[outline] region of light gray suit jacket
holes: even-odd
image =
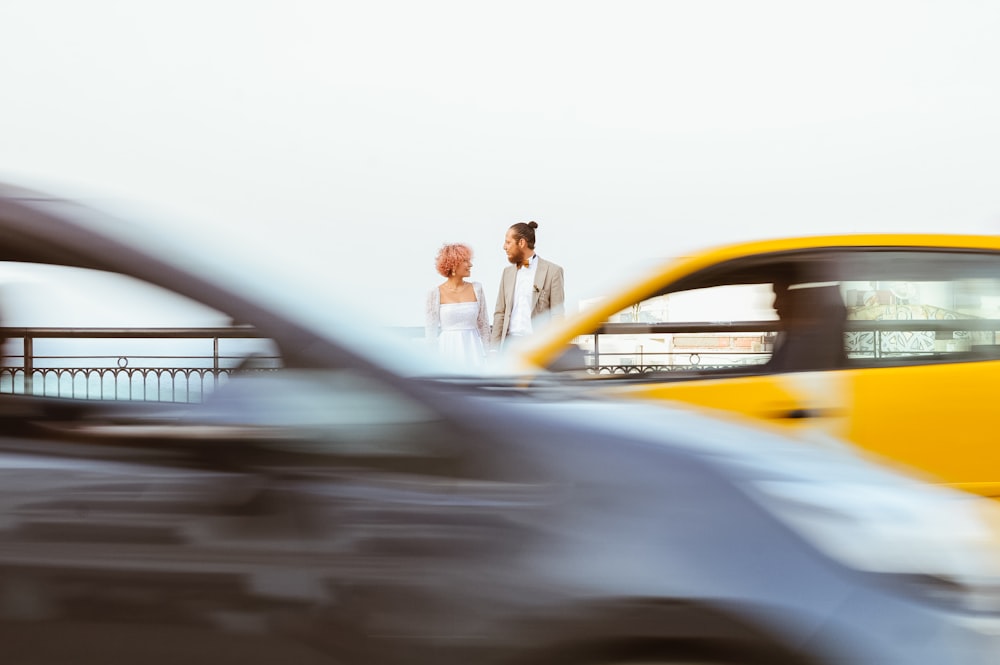
[[[555,315],[561,315],[564,310],[564,295],[563,268],[538,256],[532,298],[532,318],[549,310]],[[514,297],[517,267],[511,264],[503,272],[493,320],[491,335],[491,344],[493,349],[499,349],[506,339]]]

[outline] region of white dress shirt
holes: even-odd
[[[521,267],[517,269],[516,274],[514,293],[507,336],[524,336],[532,333],[531,316],[535,277],[537,269],[537,255],[532,255],[527,267]]]

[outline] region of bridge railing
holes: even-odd
[[[595,333],[578,337],[575,342],[581,351],[584,364],[594,374],[638,374],[692,370],[730,369],[737,366],[765,364],[770,356],[780,330],[779,321],[732,322],[605,323]],[[952,318],[947,319],[869,320],[848,320],[843,323],[845,351],[850,365],[859,367],[902,363],[998,359],[1000,355],[997,339],[1000,332],[1000,319]]]
[[[251,357],[256,369],[280,366],[280,358],[272,343],[250,327],[178,328],[35,328],[1,327],[0,332],[4,350],[0,372],[0,393],[74,398],[194,402],[200,401]]]
[[[254,371],[280,368],[281,359],[272,341],[262,337],[253,327],[242,326],[190,328],[49,328],[0,327],[3,353],[0,365],[0,393],[92,399],[199,402],[251,358]],[[749,322],[681,323],[607,323],[595,332],[575,339],[585,366],[594,374],[636,374],[697,369],[701,371],[766,363],[777,333],[777,321]],[[860,366],[921,362],[1000,359],[1000,348],[997,344],[1000,319],[943,319],[939,320],[847,320],[845,327],[845,346],[850,364]],[[417,341],[423,335],[422,327],[400,327],[395,332]],[[643,343],[649,336],[670,342],[668,348]],[[614,344],[624,339],[633,346],[628,349]]]

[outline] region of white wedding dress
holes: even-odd
[[[428,296],[426,333],[429,341],[436,344],[437,351],[451,363],[459,363],[469,367],[479,367],[485,363],[486,351],[490,332],[482,286],[477,282],[472,282],[476,299],[472,302],[450,303],[441,304],[439,288],[434,288]]]

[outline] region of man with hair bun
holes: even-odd
[[[497,300],[491,333],[492,349],[499,350],[508,338],[522,337],[532,333],[532,318],[547,312],[560,316],[564,309],[564,293],[563,268],[538,256],[535,252],[535,230],[539,227],[535,221],[514,223],[506,232],[503,248],[511,265],[504,270]]]

